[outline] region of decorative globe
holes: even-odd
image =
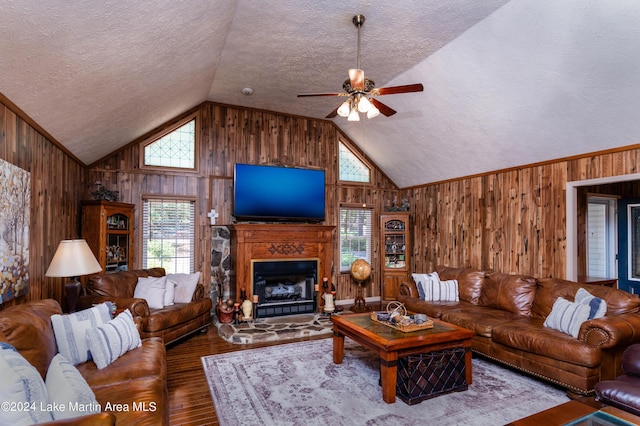
[[[366,260],[362,259],[356,259],[352,264],[350,270],[351,275],[357,282],[361,282],[366,281],[370,277],[371,273],[371,266]]]

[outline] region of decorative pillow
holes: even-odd
[[[200,277],[200,271],[192,274],[168,274],[167,279],[176,282],[174,302],[177,303],[188,303],[192,301],[194,292]]]
[[[586,290],[580,287],[576,293],[574,300],[576,303],[589,306],[590,312],[588,319],[600,318],[606,315],[607,308],[606,302],[603,298],[598,298],[594,296]]]
[[[129,310],[127,309],[109,322],[92,329],[86,331],[87,342],[94,361],[98,369],[103,369],[125,353],[141,346],[141,341],[140,336]]]
[[[134,298],[141,298],[146,300],[150,309],[160,309],[164,307],[167,277],[163,276],[164,277],[139,277],[134,292]]]
[[[177,283],[173,280],[167,279],[166,282],[166,286],[164,299],[163,303],[165,307],[166,306],[174,305],[175,291]]]
[[[48,402],[47,391],[42,377],[35,367],[28,363],[24,357],[12,346],[4,342],[0,342],[0,369],[2,376],[0,383],[0,402],[4,405],[0,412],[0,425],[29,425],[53,420],[51,414],[46,410]]]
[[[436,302],[459,301],[458,284],[457,280],[451,280],[441,281],[437,271],[429,274],[419,274],[417,287],[419,288],[419,295],[421,292],[422,299],[426,301]]]
[[[582,323],[588,320],[590,310],[589,306],[571,302],[559,296],[554,303],[551,312],[544,322],[544,326],[570,335],[577,339]]]
[[[418,295],[421,300],[425,300],[425,285],[429,285],[432,280],[441,281],[437,272],[433,272],[426,274],[419,274],[415,273],[411,275],[415,281],[418,292]]]
[[[85,362],[91,358],[88,346],[86,340],[86,330],[96,327],[111,320],[111,308],[112,304],[107,302],[100,304],[88,309],[65,315],[56,314],[51,316],[51,321],[55,335],[58,348],[58,352],[62,354],[68,361],[75,365]]]
[[[64,407],[64,410],[52,410],[53,420],[73,418],[92,413],[96,413],[101,411],[101,407],[97,401],[94,393],[76,367],[71,364],[63,355],[57,354],[53,359],[48,369],[45,381],[46,389],[49,396],[49,403],[57,406]]]

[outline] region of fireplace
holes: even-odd
[[[297,260],[252,260],[252,282],[253,294],[258,296],[257,318],[288,315],[303,313],[310,313],[315,312],[314,287],[318,280],[318,259],[301,259]]]

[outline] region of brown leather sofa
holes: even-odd
[[[129,309],[134,317],[139,317],[143,320],[140,333],[141,338],[156,337],[161,337],[167,345],[190,334],[207,328],[211,323],[212,300],[206,296],[202,284],[198,283],[190,303],[178,303],[159,309],[150,309],[145,299],[133,297],[138,277],[161,277],[165,275],[165,268],[151,268],[153,269],[124,271],[110,274],[102,274],[90,276],[84,290],[85,295],[80,297],[78,303],[80,310],[105,301],[114,302],[119,310]]]
[[[529,276],[487,272],[475,269],[440,267],[436,268],[441,280],[457,279],[460,302],[427,302],[419,298],[415,282],[401,284],[398,299],[410,311],[424,313],[432,317],[475,331],[476,335],[472,338],[472,350],[478,354],[559,385],[579,394],[591,394],[599,381],[613,379],[623,373],[621,366],[623,352],[631,344],[640,342],[640,297],[623,291],[603,286],[583,284],[554,278],[538,279]],[[577,338],[544,326],[544,322],[558,296],[571,301],[579,288],[583,288],[595,296],[604,299],[607,304],[606,316],[584,322],[581,327]]]
[[[93,391],[104,412],[71,419],[51,422],[46,424],[59,425],[100,425],[104,424],[141,425],[169,425],[168,395],[166,373],[166,352],[164,342],[159,338],[142,339],[142,346],[128,352],[103,369],[98,370],[93,360],[76,366]],[[19,351],[40,373],[44,380],[51,361],[58,352],[55,335],[49,318],[55,314],[62,314],[61,308],[57,301],[50,299],[44,299],[10,307],[0,312],[0,341],[6,341]],[[148,407],[144,410],[133,409],[135,403],[136,407]],[[112,410],[105,409],[112,406]]]
[[[640,344],[635,344],[628,347],[623,354],[622,363],[622,368],[625,373],[614,380],[606,380],[598,383],[595,387],[595,397],[596,401],[619,408],[640,417]]]

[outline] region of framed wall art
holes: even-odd
[[[29,234],[30,212],[30,173],[5,161],[0,159],[0,304],[23,295],[27,293],[29,281]]]

